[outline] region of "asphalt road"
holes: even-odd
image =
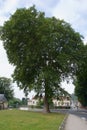
[[[69,113],[73,114],[87,120],[87,110],[69,110]]]
[[[75,115],[83,119],[87,120],[87,110],[77,109],[79,110],[73,109],[67,109],[69,110],[63,109],[58,109],[56,110],[51,110],[54,112],[62,113],[71,114]]]

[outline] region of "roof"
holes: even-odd
[[[0,102],[6,102],[7,100],[4,95],[5,94],[0,94]]]

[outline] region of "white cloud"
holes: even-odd
[[[52,14],[53,15],[58,18],[63,19],[71,24],[76,30],[85,35],[84,32],[85,27],[87,27],[87,21],[86,23],[87,17],[87,13],[86,15],[87,9],[87,2],[86,0],[80,1],[82,0],[65,0],[67,1],[63,0],[59,0],[61,1],[59,2],[58,3],[54,8]]]
[[[84,39],[84,44],[87,45],[87,34],[86,37]]]
[[[3,25],[4,21],[6,21],[12,13],[14,13],[17,8],[19,4],[19,1],[21,0],[13,0],[15,1],[9,0],[3,0],[5,1],[1,1],[0,12],[0,25]]]
[[[79,8],[79,7],[81,3],[78,2],[80,1],[74,0],[65,0],[67,1],[63,0],[60,0],[60,2],[58,2],[58,4],[54,7],[53,12],[52,14],[57,17],[63,19],[65,19],[67,21],[72,22],[79,18],[80,15],[78,14]]]
[[[38,9],[43,12],[45,12],[46,16],[51,15],[52,9],[56,4],[59,0],[43,0],[45,1],[37,0],[32,0],[31,2],[28,0],[27,0],[26,5],[27,8],[33,5],[35,5],[37,9]]]
[[[3,3],[3,5],[1,9],[2,9],[1,12],[3,14],[10,12],[12,12],[16,9],[19,4],[20,0],[12,0],[14,1],[10,0],[5,0]]]
[[[14,96],[20,99],[23,99],[21,98],[25,97],[25,95],[23,91],[24,90],[20,90],[19,87],[18,88],[16,84],[13,84],[14,88]]]
[[[71,94],[74,93],[75,86],[73,85],[71,79],[68,84],[66,81],[65,81],[61,83],[61,87],[63,88]]]
[[[6,53],[2,45],[2,42],[0,40],[0,77],[6,77],[11,78],[11,74],[13,73],[14,67],[10,64],[9,64]]]
[[[0,16],[0,26],[3,26],[3,23],[8,20],[8,18],[4,16],[2,16],[4,17]]]

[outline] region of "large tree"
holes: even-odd
[[[57,91],[60,86],[60,83],[63,77],[63,80],[65,77],[72,76],[76,71],[78,67],[79,55],[80,48],[84,45],[83,44],[82,39],[79,33],[75,32],[74,29],[72,29],[70,25],[63,20],[56,19],[55,17],[50,18],[46,17],[45,16],[43,12],[38,12],[35,8],[34,6],[28,9],[22,8],[24,9],[17,9],[15,13],[11,16],[9,20],[5,22],[5,23],[1,30],[1,38],[3,41],[4,48],[6,49],[7,55],[10,63],[14,65],[15,67],[14,73],[13,76],[14,79],[17,83],[20,88],[24,89],[24,91],[33,89],[39,94],[45,93],[44,94],[44,110],[45,112],[49,112],[49,100]]]
[[[4,77],[0,77],[0,94],[4,94],[7,99],[8,100],[12,99],[14,94],[13,92],[12,83],[11,79]]]

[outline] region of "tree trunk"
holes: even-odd
[[[46,113],[50,113],[49,105],[47,96],[46,95],[45,93],[44,100],[44,107],[43,112]]]
[[[48,88],[48,82],[45,78],[44,83],[45,92],[44,99],[44,107],[43,112],[46,113],[50,113],[49,104],[48,99],[49,101]]]

